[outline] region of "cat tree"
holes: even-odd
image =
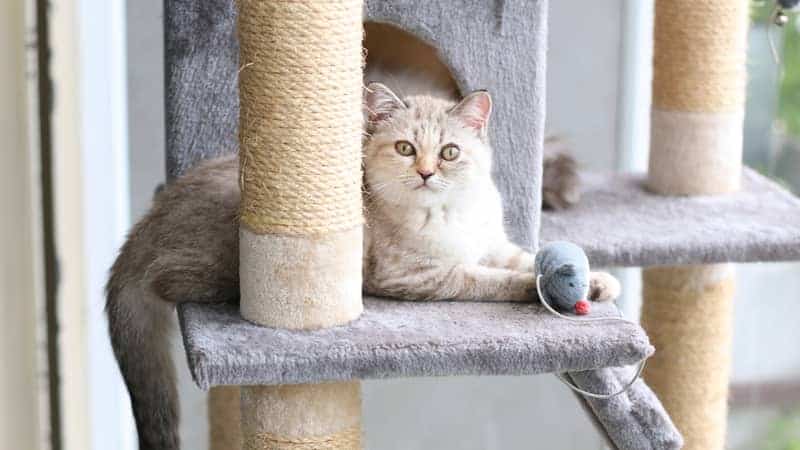
[[[240,0],[238,25],[234,0],[173,0],[166,3],[168,170],[175,177],[200,159],[239,150],[243,196],[241,242],[241,306],[184,304],[179,312],[190,367],[197,385],[211,389],[213,449],[361,448],[359,379],[456,375],[513,375],[565,372],[578,387],[597,392],[615,392],[629,379],[632,371],[618,367],[631,365],[655,351],[643,330],[632,324],[567,323],[536,306],[457,302],[419,303],[360,297],[360,169],[357,163],[360,145],[361,19],[402,29],[434,47],[462,92],[485,87],[494,93],[496,109],[491,131],[495,149],[495,179],[503,196],[510,238],[531,250],[538,245],[547,2],[518,0],[430,2],[422,0],[367,1],[362,12],[361,0],[264,2]],[[743,190],[716,197],[671,197],[649,193],[640,177],[588,175],[585,199],[576,209],[542,215],[541,239],[568,239],[585,247],[594,265],[657,265],[800,258],[800,202],[760,176],[745,171]],[[738,176],[741,142],[728,140],[710,148],[667,146],[656,134],[668,129],[671,137],[685,136],[692,110],[656,101],[654,114],[679,111],[677,122],[654,120],[654,146],[650,185],[660,194],[695,194],[708,192],[694,187],[683,191],[668,186],[706,176],[724,159],[726,182]],[[650,389],[640,379],[624,394],[608,399],[580,398],[614,448],[680,448],[682,439]],[[657,324],[659,315],[676,314],[682,320],[703,323],[663,304],[661,292],[677,292],[693,306],[695,295],[674,289],[685,273],[702,284],[708,269],[656,269],[646,273],[645,324]],[[699,417],[681,409],[691,391],[669,391],[669,377],[649,373],[682,428]],[[666,67],[687,58],[678,51],[695,41],[656,42]],[[680,352],[696,352],[699,368],[718,356],[708,333],[701,330],[702,350],[688,346]],[[682,329],[650,326],[658,347],[669,359],[671,342]],[[705,172],[687,172],[679,166],[679,150],[708,158]],[[665,21],[683,23],[681,8],[697,8],[695,4],[657,10],[662,34]],[[739,15],[721,14],[732,39],[741,39],[745,30],[733,26]],[[703,71],[677,85],[689,90],[698,78],[703,86],[718,86]],[[692,29],[704,43],[719,30],[706,24]],[[655,360],[659,374],[679,370],[671,359]],[[720,376],[705,380],[700,388],[720,389],[725,380]],[[698,135],[713,140],[722,130],[702,128]],[[730,304],[726,291],[710,300],[715,305]],[[703,318],[715,330],[729,318]],[[661,177],[663,167],[675,167],[678,177]],[[617,314],[612,306],[601,307],[598,314]],[[463,30],[468,27],[476,39],[464,41]],[[705,412],[708,403],[688,409]],[[700,307],[688,310],[695,315],[706,312]],[[736,45],[716,51],[741,51]],[[729,111],[709,107],[701,112]]]

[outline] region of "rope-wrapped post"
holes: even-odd
[[[242,448],[240,401],[240,389],[236,386],[218,386],[210,389],[208,403],[209,433],[209,450],[223,450],[238,449]]]
[[[740,188],[746,68],[745,64],[748,23],[748,0],[733,0],[698,2],[691,0],[657,0],[655,8],[653,91],[648,186],[654,192],[667,195],[704,195],[730,193]],[[730,359],[734,279],[733,267],[725,264],[714,265],[652,268],[643,271],[642,323],[657,350],[645,373],[645,378],[661,399],[684,438],[687,449],[724,449],[725,440]]]
[[[240,46],[240,181],[242,192],[240,219],[240,261],[241,315],[246,319],[265,326],[305,330],[339,325],[355,319],[362,311],[362,211],[361,190],[362,88],[362,0],[293,0],[279,1],[239,0],[238,30]],[[356,382],[313,385],[261,387],[243,387],[241,397],[243,449],[360,449],[360,385]]]
[[[732,266],[727,264],[711,265],[649,268],[643,271],[643,287],[642,324],[656,349],[655,355],[649,360],[644,376],[648,384],[658,395],[676,426],[683,435],[686,449],[724,449],[725,441],[732,327],[734,275]]]

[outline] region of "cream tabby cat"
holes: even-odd
[[[491,177],[492,152],[487,133],[492,107],[491,96],[485,91],[473,92],[457,103],[442,90],[407,96],[402,100],[384,84],[372,83],[367,88],[366,103],[369,138],[364,145],[367,224],[364,252],[364,290],[371,294],[423,300],[459,299],[466,300],[529,301],[535,286],[533,271],[534,256],[509,242],[504,229],[501,199]],[[590,276],[591,296],[603,300],[617,296],[619,287],[609,274],[594,272]],[[400,79],[401,86],[412,93],[418,82],[412,79]]]
[[[371,84],[367,94],[368,136],[365,141],[366,226],[365,230],[364,291],[371,294],[423,300],[531,300],[533,287],[532,256],[508,242],[505,235],[499,195],[490,177],[491,154],[486,131],[491,112],[491,98],[487,92],[471,93],[458,104],[445,94],[409,95],[402,101],[383,85]],[[232,156],[204,162],[157,193],[151,211],[133,228],[116,261],[107,286],[107,311],[112,345],[132,399],[141,450],[174,450],[179,449],[177,396],[168,342],[175,304],[186,301],[203,302],[237,301],[238,293],[238,210],[240,195],[237,179],[238,160]],[[612,277],[595,274],[592,295],[596,298],[613,298],[619,289]],[[411,88],[425,85],[408,83]]]

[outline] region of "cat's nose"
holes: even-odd
[[[424,181],[425,181],[429,178],[434,175],[434,172],[430,171],[422,170],[418,169],[417,172]]]

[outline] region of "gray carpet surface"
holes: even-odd
[[[572,209],[543,212],[540,241],[567,240],[576,243],[586,251],[593,266],[641,266],[730,262],[781,261],[800,259],[800,200],[776,183],[746,168],[743,174],[743,189],[736,193],[716,196],[670,197],[650,193],[644,187],[645,175],[582,173],[583,195],[579,204]]]
[[[678,449],[683,446],[683,439],[656,396],[640,378],[623,394],[607,399],[601,399],[578,396],[586,408],[602,425],[601,429],[612,448],[638,450],[669,450]],[[577,386],[590,392],[601,393],[614,393],[625,387],[634,376],[635,367],[607,368],[589,371],[574,372],[567,375]]]
[[[236,305],[187,303],[180,306],[179,315],[190,368],[196,382],[202,388],[220,385],[261,385],[311,383],[352,379],[460,375],[513,375],[576,371],[632,364],[651,354],[653,349],[644,331],[636,325],[616,322],[598,322],[576,323],[553,316],[538,304],[462,302],[410,302],[365,298],[365,311],[360,318],[346,325],[315,331],[293,331],[257,326],[242,319]],[[618,314],[616,308],[609,304],[595,304],[591,317]]]

